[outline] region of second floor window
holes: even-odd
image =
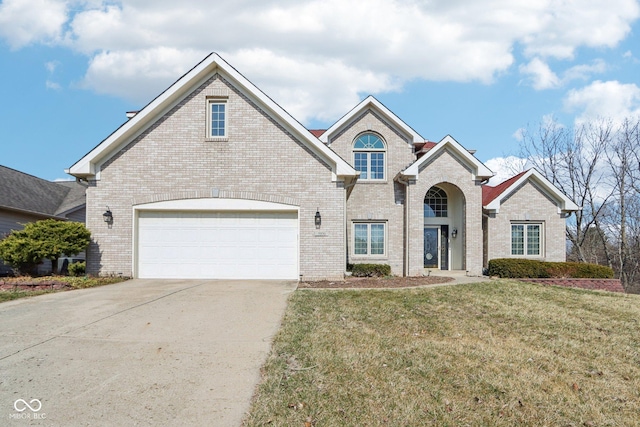
[[[369,132],[358,137],[354,143],[353,147],[354,153],[354,168],[360,172],[360,180],[385,180],[385,156],[386,148],[384,142],[376,135]]]

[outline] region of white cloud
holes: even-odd
[[[492,158],[485,162],[486,166],[496,174],[491,178],[488,184],[492,186],[495,186],[521,172],[528,169],[527,160],[516,156],[504,157]]]
[[[607,118],[619,123],[625,118],[640,116],[640,87],[635,84],[624,84],[617,81],[596,81],[583,88],[569,91],[564,101],[564,105],[567,110],[572,112],[579,111],[575,122],[579,123],[600,118]]]
[[[550,67],[539,58],[535,58],[525,65],[521,65],[519,69],[521,74],[524,74],[530,76],[534,89],[539,90],[555,88],[560,86],[561,82],[557,75],[550,69]]]
[[[55,61],[49,61],[45,63],[45,67],[50,74],[54,73],[59,65],[61,64],[59,63],[61,62],[53,60]]]
[[[640,16],[637,0],[563,2],[516,0],[489,0],[482,2],[443,0],[399,2],[392,0],[269,0],[217,1],[193,0],[173,1],[119,0],[5,0],[0,6],[0,34],[14,49],[36,42],[66,46],[87,56],[89,67],[82,85],[100,92],[128,98],[144,105],[211,51],[217,51],[285,108],[303,119],[310,117],[335,119],[365,94],[397,90],[408,81],[421,80],[491,83],[515,63],[514,49],[522,49],[531,60],[522,70],[541,88],[555,87],[563,81],[544,63],[548,57],[570,59],[577,47],[613,47],[629,33],[631,23]],[[589,70],[574,70],[573,75],[584,75]]]
[[[56,82],[54,82],[50,80],[46,80],[45,84],[47,89],[54,90],[56,90],[57,91],[62,89],[60,84]]]
[[[36,42],[54,43],[58,40],[62,32],[62,28],[67,19],[66,2],[61,0],[5,0],[0,5],[0,36],[6,39],[12,49],[17,49]]]

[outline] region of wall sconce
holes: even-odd
[[[108,206],[107,205],[107,209],[103,214],[103,218],[104,222],[111,224],[113,221],[113,216]]]
[[[452,238],[456,238],[457,236],[458,231],[457,228],[453,228],[451,234]]]
[[[319,212],[319,210],[318,208],[315,214],[315,225],[316,229],[320,229],[321,227],[321,216]]]

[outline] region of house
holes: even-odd
[[[471,153],[449,135],[437,143],[428,141],[373,97],[366,98],[327,130],[308,130],[219,56],[213,52],[141,110],[127,115],[130,119],[66,171],[87,183],[87,224],[93,240],[88,250],[88,273],[117,274],[143,278],[244,278],[311,279],[344,277],[346,263],[387,263],[396,275],[423,275],[426,268],[460,270],[479,275],[491,256],[512,256],[564,261],[563,245],[565,217],[579,208],[534,170],[520,175],[507,186],[487,187],[487,182],[494,174]]]
[[[22,229],[24,224],[50,218],[62,220],[85,222],[85,187],[73,181],[53,182],[49,181],[0,165],[0,216],[0,239],[12,231]],[[0,261],[0,275],[6,275],[11,269]],[[40,267],[41,272],[52,269],[49,263]]]

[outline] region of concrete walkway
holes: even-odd
[[[134,425],[173,426],[237,426],[248,409],[254,388],[259,380],[259,369],[266,359],[272,338],[279,328],[288,296],[296,287],[296,282],[258,281],[177,281],[133,280],[119,284],[84,290],[52,294],[0,304],[0,425],[93,426],[130,426]]]
[[[453,281],[441,284],[429,286],[441,286],[461,284],[476,283],[484,282],[492,280],[487,276],[471,276],[467,275],[466,271],[462,270],[452,270],[448,271],[444,270],[437,270],[425,269],[425,275],[438,276],[449,277],[454,279]]]

